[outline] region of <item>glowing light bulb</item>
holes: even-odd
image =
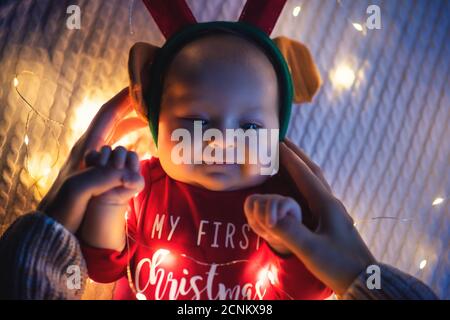
[[[25,135],[24,140],[25,145],[29,146],[28,145],[29,143],[29,139],[27,135]]]
[[[432,204],[432,206],[436,206],[444,202],[444,198],[440,197],[436,197],[438,198],[435,198]]]
[[[296,6],[293,10],[293,16],[296,17],[298,16],[301,11],[301,6]]]
[[[271,265],[270,267],[266,267],[260,270],[258,274],[258,281],[262,283],[264,283],[268,280],[272,285],[275,285],[277,281],[277,277],[278,271],[275,266]]]
[[[162,256],[166,256],[170,254],[170,251],[166,249],[160,249],[158,250],[159,254],[161,254]]]
[[[427,260],[425,259],[421,261],[419,265],[419,267],[421,270],[424,269],[427,263]]]
[[[275,277],[273,273],[269,270],[267,273],[267,276],[271,284],[274,285],[275,283]]]
[[[364,30],[361,24],[357,23],[352,23],[353,27],[358,31],[361,32]]]
[[[18,79],[16,78],[18,77],[14,77],[13,82],[14,87],[18,87],[19,83]]]
[[[141,293],[137,293],[136,296],[137,300],[147,300],[145,295]]]
[[[263,268],[258,274],[258,280],[261,282],[265,282],[265,281],[267,278],[267,272],[268,272],[267,268]]]
[[[337,88],[342,88],[346,89],[350,88],[353,84],[355,80],[355,74],[354,72],[349,66],[345,65],[339,65],[331,74],[331,78],[333,85]]]
[[[155,256],[162,256],[159,258],[162,264],[166,266],[172,266],[175,262],[175,255],[170,252],[169,250],[164,249],[160,249],[155,252]]]
[[[268,277],[270,282],[274,285],[275,284],[278,282],[278,269],[273,265],[271,265],[269,269]]]

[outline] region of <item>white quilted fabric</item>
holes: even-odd
[[[376,257],[418,277],[431,286],[441,298],[450,299],[450,252],[449,247],[450,225],[449,199],[450,195],[449,144],[450,89],[449,80],[450,54],[450,2],[445,0],[425,1],[290,0],[287,4],[272,35],[284,35],[306,43],[312,51],[325,82],[312,104],[294,108],[288,135],[306,151],[323,169],[337,196],[342,199]],[[76,137],[82,130],[78,124],[80,116],[88,119],[102,103],[127,84],[127,65],[128,50],[134,42],[145,41],[160,45],[164,40],[140,0],[0,0],[0,224],[3,230],[18,216],[33,208],[53,178]],[[198,21],[223,20],[236,20],[244,4],[244,0],[187,0]],[[382,29],[357,31],[351,23],[364,24],[367,17],[366,9],[372,3],[381,7]],[[75,3],[81,7],[81,30],[66,29],[66,7]],[[346,89],[338,87],[332,73],[342,64],[354,72],[354,79]],[[14,89],[13,80],[17,74],[18,90],[41,116],[29,108]],[[437,196],[445,199],[442,203],[431,206]],[[295,6],[302,6],[298,16],[292,15]],[[35,180],[25,171],[26,166],[34,176]],[[45,121],[47,117],[59,122]]]

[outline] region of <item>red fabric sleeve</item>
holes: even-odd
[[[126,274],[127,258],[126,249],[122,252],[110,249],[95,248],[90,246],[85,243],[81,243],[81,249],[87,265],[89,277],[96,282],[103,283],[110,283],[116,281]]]

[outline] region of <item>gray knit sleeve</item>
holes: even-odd
[[[45,214],[34,212],[20,217],[8,228],[0,239],[0,299],[79,299],[83,291],[87,274],[86,265],[81,252],[79,244],[75,236],[60,224]]]
[[[379,264],[380,272],[380,284],[379,289],[369,289],[367,281],[371,275],[370,273],[362,272],[354,281],[341,298],[345,300],[433,300],[438,299],[434,292],[426,285],[418,279],[399,270],[391,266],[383,264]]]

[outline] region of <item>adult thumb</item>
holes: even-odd
[[[319,240],[319,236],[310,231],[306,226],[291,215],[287,215],[287,216],[279,221],[272,229],[275,235],[281,239],[286,247],[300,259],[304,262],[310,258],[315,249],[316,245]]]

